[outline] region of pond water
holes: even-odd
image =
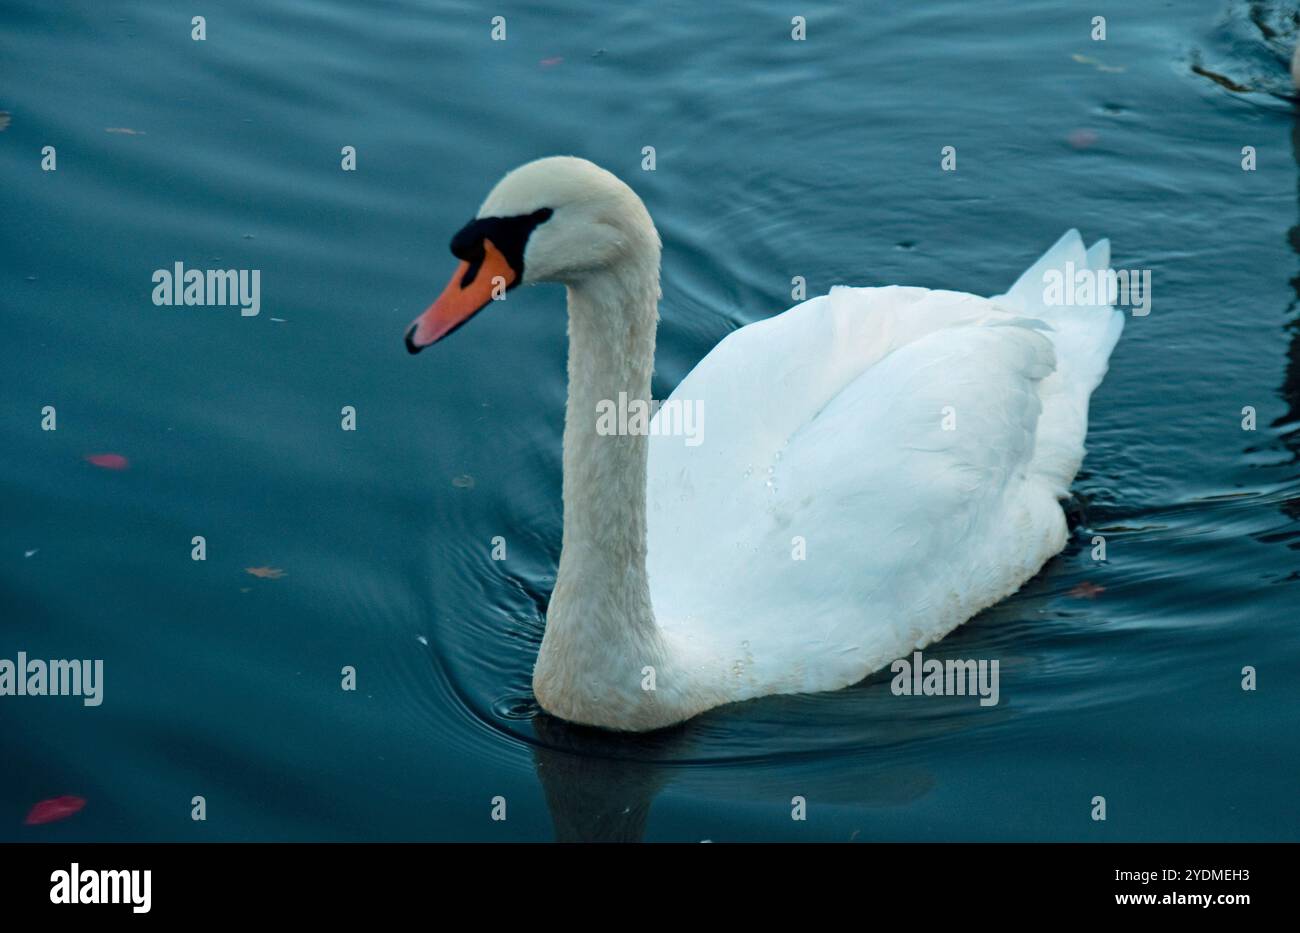
[[[1300,369],[1297,109],[1283,96],[1298,25],[1287,6],[1211,0],[1128,5],[1090,40],[1095,4],[1044,2],[811,3],[482,5],[401,0],[236,0],[206,7],[206,39],[192,39],[191,12],[167,3],[9,0],[0,11],[3,230],[0,461],[0,657],[103,659],[103,705],[68,698],[0,697],[0,839],[37,840],[998,840],[1297,839],[1300,719]],[[910,284],[998,294],[1069,226],[1112,241],[1115,266],[1152,271],[1152,313],[1130,318],[1094,404],[1071,544],[1020,592],[932,647],[932,657],[1001,659],[1001,703],[893,696],[887,671],[839,693],[769,698],[713,711],[675,730],[636,739],[605,735],[539,715],[529,685],[560,545],[560,435],[565,387],[564,291],[528,289],[437,357],[407,357],[402,334],[454,267],[446,244],[503,172],[538,155],[585,155],[626,179],[644,198],[666,243],[655,395],[662,398],[730,330],[788,308],[795,274],[817,295],[834,284]],[[260,309],[155,306],[152,273],[184,266],[260,270]],[[87,800],[73,818],[24,827],[35,802],[67,793]],[[807,41],[791,41],[791,14],[807,16]],[[959,170],[940,172],[939,151],[955,146]],[[496,535],[509,541],[508,561],[488,558]],[[341,147],[356,147],[357,171],[341,171]],[[808,800],[807,821],[789,818],[794,795]],[[355,407],[357,431],[339,430],[343,406]],[[1094,795],[1107,798],[1107,821],[1090,819]],[[42,171],[42,146],[56,147],[57,171]],[[495,14],[507,16],[507,40],[490,38]],[[357,691],[339,689],[344,665],[357,671]],[[206,798],[207,821],[191,820],[193,796]],[[1092,560],[1093,536],[1106,537],[1107,561]],[[655,146],[656,171],[642,171],[642,147]],[[1242,171],[1242,147],[1255,147],[1257,170]],[[57,431],[42,431],[43,407],[57,410]],[[1257,669],[1258,690],[1241,689],[1245,666]],[[206,561],[191,560],[194,535],[206,539]],[[495,796],[507,800],[507,820],[490,819]]]

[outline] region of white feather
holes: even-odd
[[[729,335],[681,383],[671,398],[701,402],[705,412],[704,443],[692,448],[673,438],[652,436],[648,472],[648,570],[656,617],[662,629],[734,659],[729,690],[736,699],[776,692],[831,690],[853,683],[892,661],[943,636],[969,617],[1015,591],[1066,543],[1065,518],[1058,503],[1082,460],[1088,401],[1122,326],[1122,315],[1106,307],[1043,307],[1043,272],[1072,260],[1085,269],[1090,261],[1072,230],[1000,299],[918,288],[841,288]],[[1104,264],[1108,247],[1101,241],[1089,257]],[[801,538],[806,559],[795,560]]]

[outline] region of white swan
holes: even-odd
[[[1045,306],[1044,273],[1052,269],[1105,270],[1110,259],[1104,239],[1087,251],[1073,229],[998,299],[915,287],[840,288],[731,333],[688,374],[670,398],[703,406],[702,443],[690,447],[682,437],[599,434],[598,404],[650,398],[659,287],[660,238],[640,198],[616,177],[586,160],[556,156],[527,164],[504,176],[451,246],[462,262],[442,296],[409,327],[406,340],[411,353],[443,338],[506,289],[522,283],[559,282],[567,286],[569,323],[568,394],[563,442],[563,548],[532,686],[543,709],[568,721],[621,730],[647,730],[675,724],[714,706],[769,694],[836,690],[937,639],[1018,588],[1067,542],[1066,522],[1060,504],[1083,458],[1089,396],[1104,374],[1124,318],[1110,307]]]

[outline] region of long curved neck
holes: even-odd
[[[623,575],[644,577],[647,439],[642,433],[602,433],[597,430],[599,412],[611,405],[649,403],[655,343],[657,283],[626,281],[614,274],[569,289],[569,337],[568,392],[563,443],[563,486],[564,520],[562,561],[579,557],[589,566],[596,562]]]
[[[569,335],[568,392],[563,443],[563,545],[555,587],[548,610],[546,629],[533,683],[542,705],[569,718],[583,719],[583,712],[564,707],[593,691],[638,692],[642,666],[661,663],[661,646],[652,608],[646,570],[646,477],[648,438],[641,432],[607,433],[597,430],[601,406],[649,404],[659,289],[657,249],[646,249],[646,255],[633,257],[568,289]]]
[[[557,585],[564,583],[573,591],[561,595],[633,610],[649,604],[645,565],[647,436],[640,432],[606,433],[597,430],[598,414],[609,406],[649,404],[655,344],[658,281],[634,266],[617,269],[568,289],[569,335],[568,392],[563,443],[563,546]],[[652,614],[638,612],[635,617],[616,619],[589,609],[582,617],[563,621],[592,626],[583,636],[612,636],[605,628],[654,627]]]

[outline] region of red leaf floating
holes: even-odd
[[[25,825],[40,825],[65,819],[80,811],[86,804],[86,799],[70,795],[66,795],[39,802],[32,807],[25,820]]]
[[[125,456],[114,453],[102,453],[87,455],[85,459],[91,464],[102,468],[114,470],[123,470],[128,468],[129,462]]]
[[[1074,148],[1079,150],[1090,148],[1098,142],[1099,136],[1095,131],[1087,128],[1081,128],[1073,131],[1067,136],[1068,143]]]
[[[1104,592],[1106,588],[1088,581],[1083,581],[1077,585],[1070,591],[1068,595],[1073,598],[1086,599],[1095,599],[1100,594]]]
[[[551,57],[540,60],[539,64],[543,67],[553,67],[563,62],[565,60],[561,55],[556,57]]]

